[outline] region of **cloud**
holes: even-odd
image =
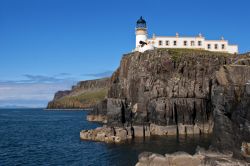
[[[61,81],[61,79],[55,77],[45,76],[39,75],[35,75],[25,74],[24,76],[28,79],[26,80],[25,81],[33,83],[49,83]]]
[[[32,107],[30,106],[35,107],[35,106],[39,107],[43,106],[45,107],[47,102],[52,99],[53,99],[54,93],[59,90],[66,90],[71,88],[71,86],[77,82],[76,79],[67,76],[71,76],[68,74],[60,74],[56,77],[54,76],[50,76],[36,75],[24,74],[26,75],[22,75],[26,78],[19,80],[4,80],[0,81],[0,108],[1,106],[12,105],[18,105]],[[61,77],[58,76],[61,75]]]
[[[65,82],[63,83],[58,83],[60,84],[54,83],[32,83],[12,84],[0,84],[0,100],[8,100],[27,99],[40,99],[49,100],[53,97],[53,93],[58,90],[62,90],[71,88],[72,82]]]
[[[16,80],[0,80],[0,83],[14,84],[29,83],[57,83],[64,82],[70,80],[76,80],[72,77],[67,77],[71,75],[67,73],[66,73],[61,73],[53,76],[37,75],[25,74],[23,75],[24,79]]]
[[[53,76],[58,77],[67,77],[72,75],[69,73],[60,73]]]
[[[85,74],[83,75],[85,76],[89,76],[98,78],[105,77],[110,77],[112,75],[113,71],[108,70],[108,71],[101,72],[99,73]]]

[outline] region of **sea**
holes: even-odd
[[[82,129],[93,129],[102,125],[100,124],[86,121],[87,111],[72,111],[58,110],[54,111],[41,109],[0,109],[0,166],[41,166],[93,166],[97,165],[110,166],[134,166],[138,160],[138,155],[143,152],[148,151],[161,154],[172,153],[178,151],[184,151],[194,155],[197,146],[208,148],[211,141],[211,135],[195,136],[182,136],[178,137],[174,136],[155,136],[148,138],[139,138],[125,142],[121,144],[108,144],[101,142],[86,141],[80,140],[79,134]]]

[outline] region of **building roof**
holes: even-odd
[[[146,22],[141,15],[140,19],[137,20],[137,24],[146,24]]]

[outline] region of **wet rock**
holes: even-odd
[[[107,123],[107,116],[103,115],[87,115],[87,120],[91,122],[96,122]]]
[[[133,129],[135,138],[136,137],[145,137],[150,136],[150,127],[148,126],[134,126],[132,127]]]
[[[152,135],[176,135],[177,131],[177,126],[175,125],[167,126],[163,126],[152,124],[150,126],[150,131]]]
[[[80,138],[83,140],[87,140],[104,142],[109,143],[118,143],[132,138],[131,131],[129,131],[129,128],[110,127],[107,127],[103,126],[105,127],[100,127],[95,129],[89,130],[82,130],[80,133]]]

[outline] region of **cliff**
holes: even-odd
[[[216,74],[216,81],[214,84],[212,92],[213,113],[214,125],[212,141],[212,145],[222,151],[232,151],[235,157],[243,157],[242,153],[248,153],[248,159],[250,159],[250,146],[248,147],[243,147],[250,142],[250,66],[248,62],[248,65],[226,65],[220,68],[220,69]],[[244,151],[249,151],[245,152]]]
[[[72,109],[76,108],[79,109],[86,108],[90,108],[92,107],[101,101],[107,96],[108,88],[110,83],[110,79],[108,78],[104,78],[102,79],[83,81],[79,82],[77,85],[73,86],[71,90],[62,91],[58,91],[55,95],[53,100],[49,102],[47,108],[50,109]]]
[[[92,112],[93,114],[102,112],[106,114],[108,120],[108,124],[112,125],[133,123],[139,125],[147,123],[154,123],[158,125],[173,125],[184,124],[191,125],[195,124],[204,126],[203,124],[208,123],[211,118],[211,90],[216,71],[223,65],[232,63],[236,56],[229,54],[208,52],[207,51],[174,49],[159,49],[152,51],[148,51],[144,53],[137,52],[125,55],[122,59],[120,66],[111,78],[111,83],[107,100],[105,100],[106,104],[100,103],[105,108],[98,107]]]
[[[250,119],[249,114],[249,90],[250,70],[249,72],[250,59],[248,54],[242,55],[237,55],[196,50],[174,49],[157,49],[152,51],[147,51],[143,53],[135,52],[123,56],[119,68],[113,73],[107,98],[94,107],[94,111],[90,112],[90,116],[102,116],[108,127],[94,131],[81,131],[81,139],[92,139],[102,141],[112,142],[112,138],[116,142],[136,136],[163,135],[214,133],[212,145],[222,151],[227,150],[233,151],[235,155],[239,155],[242,142],[249,142],[249,123]]]

